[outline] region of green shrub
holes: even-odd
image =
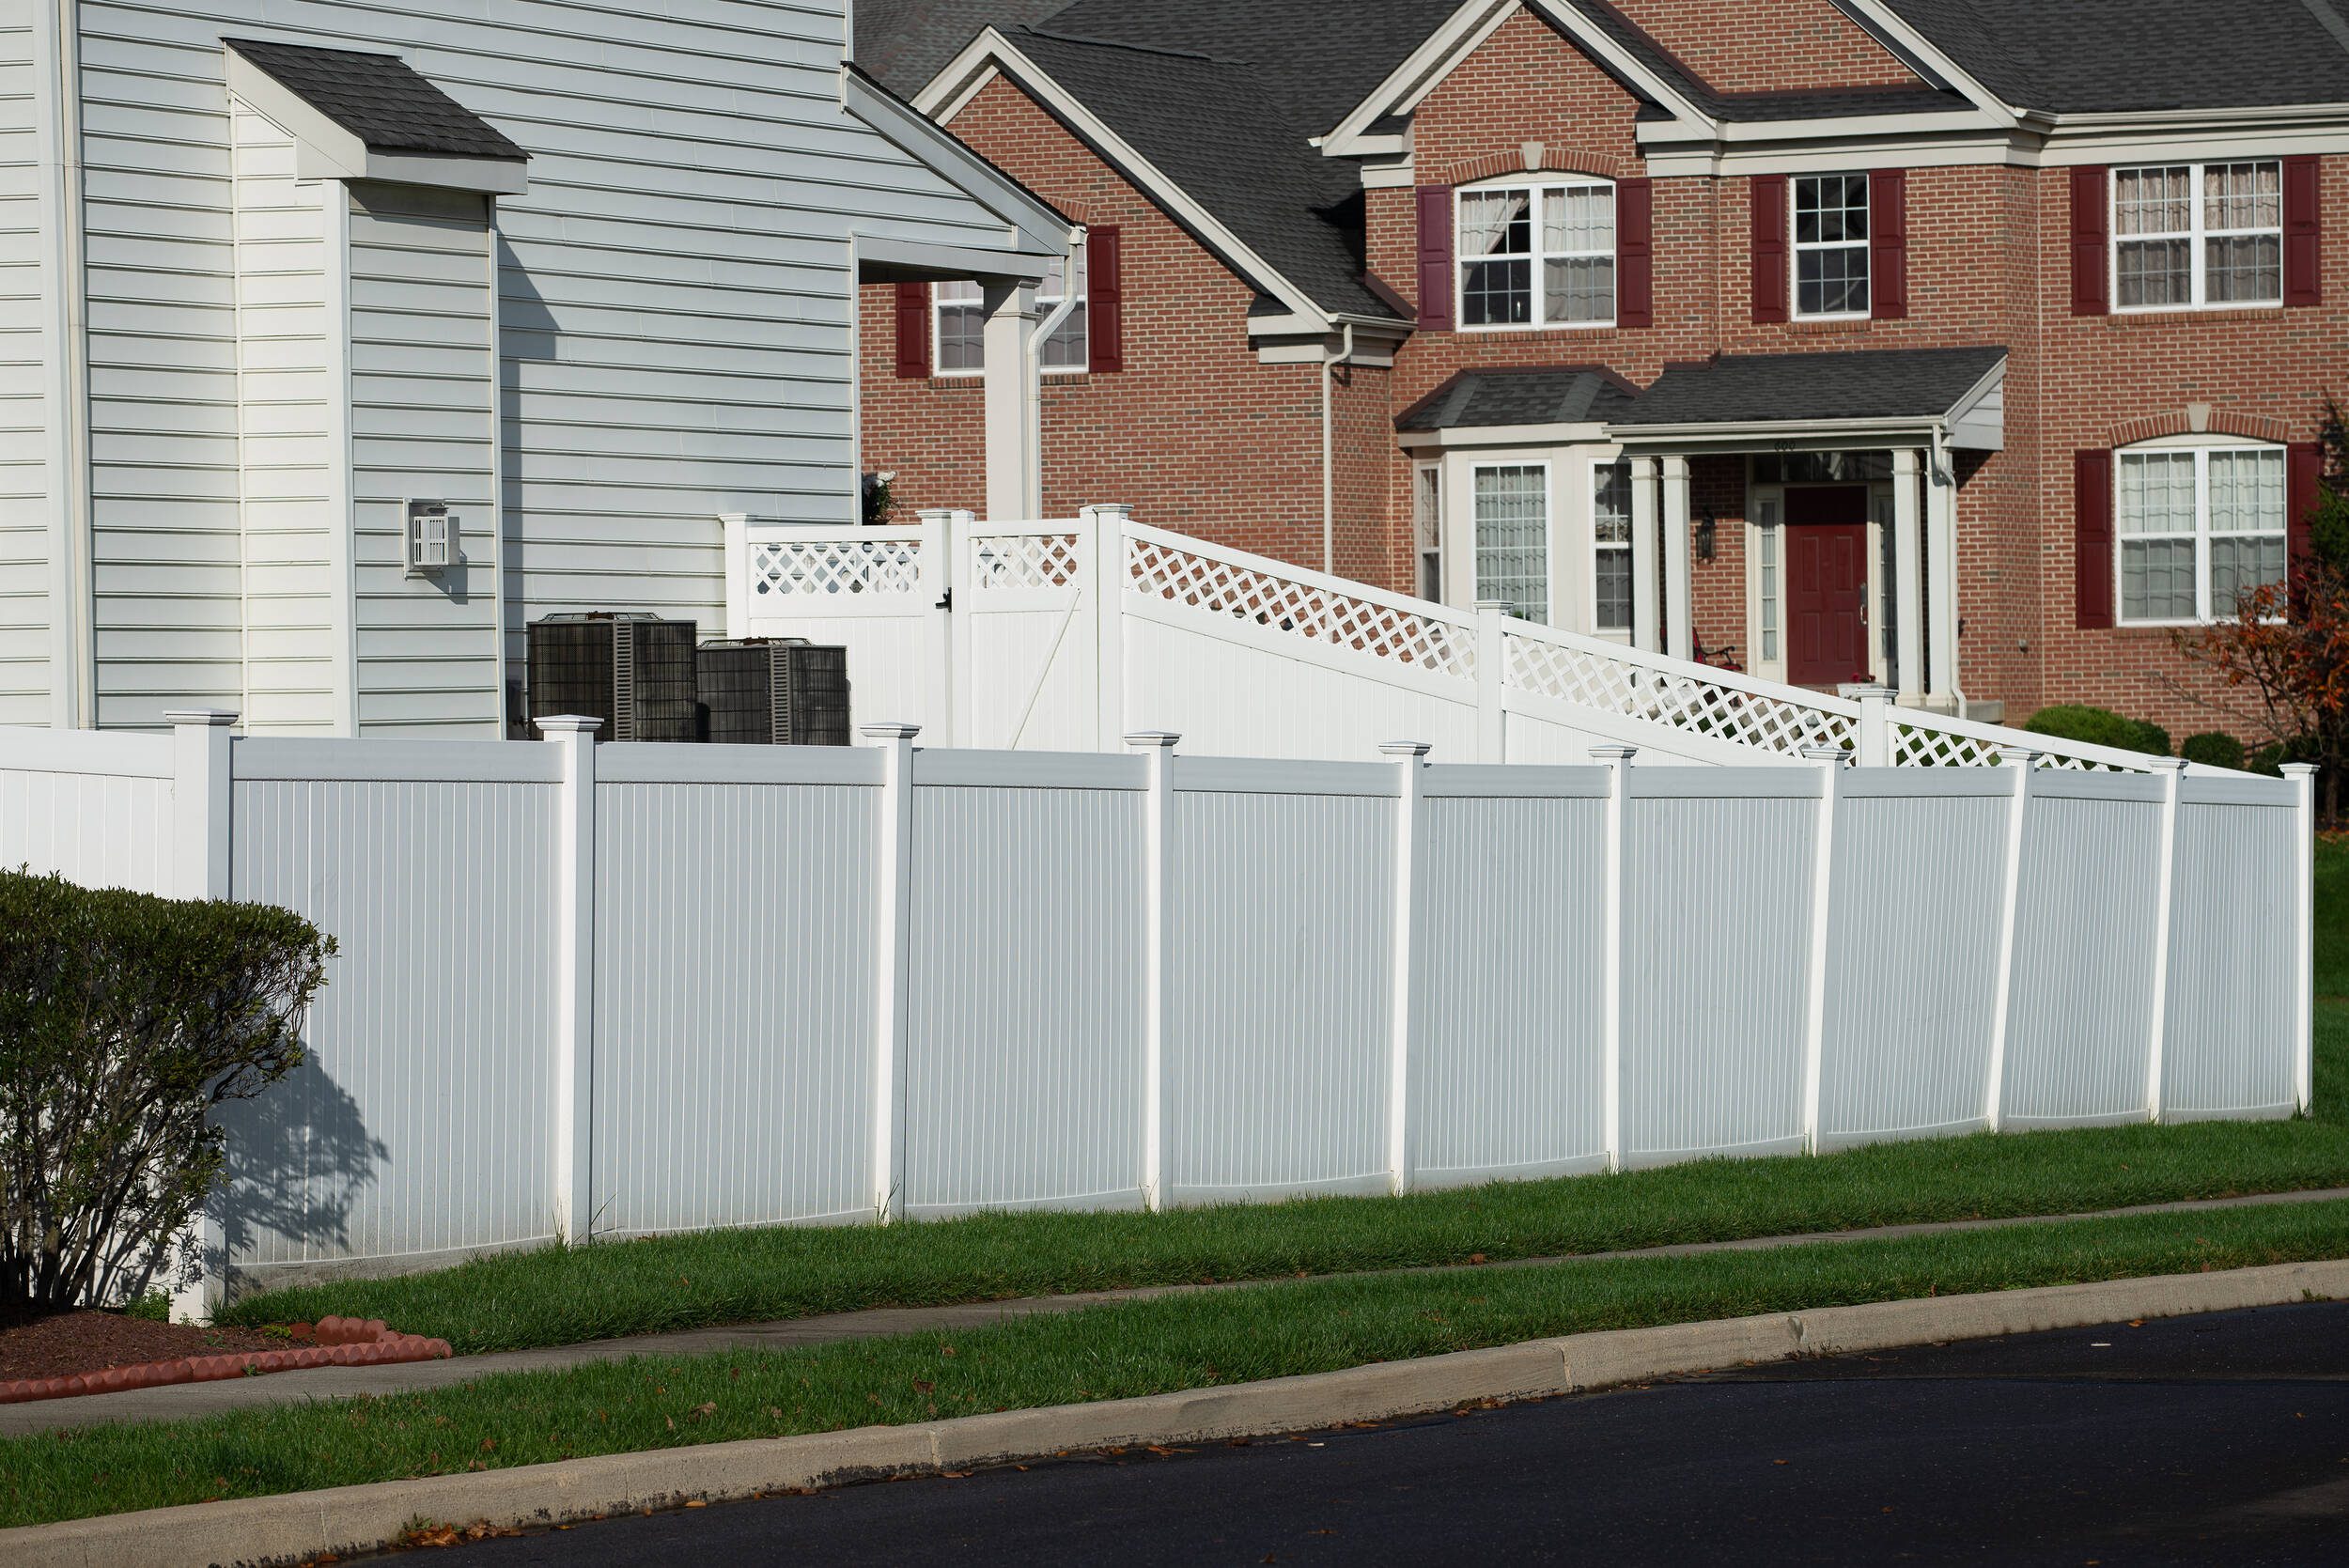
[[[2040,709],[2020,726],[2030,733],[2155,755],[2170,755],[2170,742],[2167,731],[2157,724],[2129,719],[2106,709],[2081,705],[2061,705]]]
[[[169,1322],[172,1301],[171,1296],[158,1290],[151,1290],[132,1299],[124,1308],[125,1315],[134,1319],[157,1322]]]
[[[2188,762],[2209,767],[2237,770],[2245,769],[2247,754],[2243,743],[2232,736],[2218,732],[2203,732],[2187,737],[2180,748],[2180,755]]]
[[[87,891],[55,877],[0,871],[0,1313],[134,1299],[189,1276],[194,1260],[174,1255],[188,1223],[212,1191],[224,1166],[224,1134],[207,1114],[216,1104],[257,1096],[302,1061],[301,1022],[334,944],[297,914],[262,905],[172,900],[126,891]]]

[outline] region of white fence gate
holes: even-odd
[[[1106,1207],[1378,1191],[1992,1127],[2289,1114],[2310,1098],[2310,781],[1998,768],[1847,768],[1840,747],[1794,767],[1651,767],[1618,745],[1596,766],[1429,765],[1416,741],[1377,763],[1176,756],[1168,737],[1139,737],[1135,754],[919,750],[902,729],[856,749],[596,744],[559,722],[546,743],[238,738],[212,714],[163,737],[0,730],[0,862],[157,892],[266,900],[302,911],[340,941],[297,1079],[232,1117],[233,1186],[214,1223],[213,1254],[243,1281],[415,1267],[545,1238],[1042,1206]],[[1025,646],[1065,645],[1082,617],[1030,582]]]
[[[1445,761],[1574,763],[1595,744],[1637,744],[1652,761],[1736,766],[1797,764],[1807,745],[1843,745],[1868,766],[1994,765],[2003,746],[2029,746],[2047,768],[2145,772],[2154,765],[2141,755],[1892,706],[1887,690],[1850,700],[1516,619],[1496,603],[1465,613],[1139,523],[1121,506],[1097,506],[1072,520],[995,524],[962,512],[925,511],[918,528],[841,529],[727,519],[729,635],[796,636],[848,645],[854,708],[861,717],[917,722],[939,744],[1021,750],[1118,750],[1129,730],[1179,731],[1191,753],[1322,759],[1356,758],[1396,734],[1427,738]]]

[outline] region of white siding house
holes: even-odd
[[[269,732],[500,734],[521,675],[523,623],[552,611],[646,609],[723,629],[723,515],[847,523],[858,509],[854,310],[857,281],[965,276],[1030,283],[1071,242],[1065,220],[845,66],[846,1],[677,0],[652,10],[542,0],[399,0],[365,8],[313,0],[0,0],[0,722],[148,728],[175,707],[227,707]],[[407,503],[443,501],[458,520],[459,560],[440,575],[412,576],[401,552]],[[1021,398],[1006,385],[989,450],[1020,451]]]

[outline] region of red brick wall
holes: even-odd
[[[1043,389],[1044,511],[1059,517],[1090,503],[1127,502],[1141,520],[1284,559],[1318,566],[1321,554],[1321,403],[1315,365],[1261,365],[1245,334],[1252,291],[1019,89],[1001,78],[982,90],[950,125],[957,135],[1079,221],[1121,228],[1125,370],[1114,374],[1046,376]],[[985,506],[982,395],[978,377],[900,380],[894,374],[894,315],[890,287],[863,288],[862,461],[864,469],[897,473],[895,490],[906,506]],[[1384,403],[1383,372],[1361,371],[1338,398],[1351,419],[1342,441],[1363,448],[1367,399]],[[1348,557],[1375,569],[1382,508],[1342,529]],[[1349,495],[1376,488],[1376,479],[1348,481]]]
[[[1614,6],[1708,85],[1726,92],[1915,84],[1919,79],[1856,23],[1826,0],[1614,0]]]

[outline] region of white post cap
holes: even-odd
[[[600,718],[570,714],[537,717],[532,722],[546,736],[580,734],[593,735],[602,727],[603,722]]]
[[[1178,732],[1144,730],[1128,732],[1123,737],[1128,746],[1140,750],[1158,749],[1171,749],[1178,743],[1181,737]]]
[[[1613,743],[1592,746],[1588,752],[1594,760],[1603,763],[1618,763],[1628,764],[1637,755],[1639,748],[1633,745]]]
[[[1800,754],[1809,760],[1839,766],[1850,763],[1853,759],[1853,753],[1843,746],[1820,743],[1804,744],[1800,749]]]
[[[174,726],[191,725],[211,727],[226,727],[234,724],[240,716],[236,711],[209,708],[167,710],[163,717]]]
[[[1392,740],[1378,743],[1378,750],[1384,754],[1396,758],[1410,757],[1425,757],[1433,749],[1433,742],[1415,740]]]
[[[2319,771],[2319,766],[2312,763],[2296,762],[2280,764],[2279,771],[2284,777],[2295,779],[2312,776]]]
[[[2001,766],[2023,768],[2033,767],[2049,753],[2042,750],[2001,743],[1999,747]]]
[[[888,721],[867,722],[859,725],[860,733],[870,738],[884,740],[910,740],[919,735],[922,726],[916,723]]]

